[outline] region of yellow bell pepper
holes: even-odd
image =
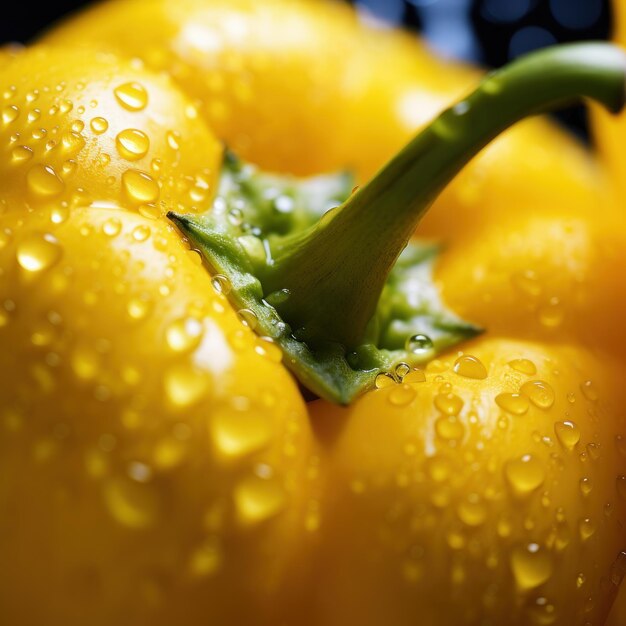
[[[305,176],[352,167],[361,184],[443,105],[474,83],[476,72],[440,63],[403,34],[375,32],[357,23],[348,9],[317,2],[243,1],[220,3],[129,0],[102,4],[50,32],[41,45],[16,55],[0,71],[2,94],[0,257],[0,415],[4,429],[0,444],[0,614],[14,624],[250,624],[477,624],[602,624],[624,571],[625,457],[621,351],[625,343],[616,321],[626,305],[618,283],[624,255],[619,212],[610,201],[603,174],[583,150],[545,120],[529,120],[494,143],[443,193],[420,225],[419,234],[448,242],[434,273],[443,300],[430,293],[433,247],[415,242],[392,271],[393,262],[434,195],[486,140],[522,115],[576,95],[591,96],[616,109],[623,95],[622,57],[600,45],[530,60],[531,66],[550,64],[535,96],[521,69],[487,79],[478,93],[443,115],[371,181],[315,226],[318,217],[347,190],[345,176],[307,180],[265,175],[231,157],[222,165],[218,139],[264,170]],[[285,365],[319,395],[346,403],[375,382],[376,387],[344,409],[320,399],[308,405]],[[492,102],[506,104],[510,77],[524,106],[500,119]],[[322,289],[313,272],[321,267],[342,289]],[[401,229],[382,210],[406,212]],[[351,257],[374,260],[367,274]],[[195,249],[200,249],[214,272],[211,278]],[[458,142],[460,120],[471,142]],[[258,307],[258,284],[269,305]],[[484,337],[450,347],[477,334],[486,328]]]

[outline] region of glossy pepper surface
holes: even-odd
[[[403,35],[371,32],[344,9],[319,3],[204,3],[120,2],[103,5],[48,34],[46,46],[19,53],[0,73],[5,92],[1,282],[3,435],[0,496],[3,500],[2,549],[7,564],[0,572],[0,605],[13,623],[116,624],[224,623],[365,624],[473,624],[479,618],[518,624],[602,623],[623,568],[624,455],[619,327],[614,323],[624,299],[617,290],[624,240],[601,173],[591,158],[545,121],[529,121],[494,144],[442,196],[421,224],[419,233],[451,243],[436,267],[436,280],[450,309],[486,329],[486,335],[429,359],[424,372],[399,364],[348,409],[320,401],[306,406],[274,343],[254,333],[255,318],[243,313],[244,325],[228,301],[230,283],[205,271],[201,258],[162,215],[201,215],[215,196],[222,159],[217,138],[265,170],[305,175],[352,167],[364,182],[427,118],[477,76],[470,70],[444,66]],[[409,349],[429,348],[422,336]],[[62,49],[85,40],[80,52]]]

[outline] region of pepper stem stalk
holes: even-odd
[[[312,346],[338,343],[349,349],[356,347],[366,338],[388,275],[413,234],[420,220],[440,192],[474,155],[499,134],[522,118],[551,110],[584,98],[597,101],[614,113],[623,108],[626,96],[626,55],[616,47],[602,42],[557,46],[528,55],[501,70],[488,75],[471,95],[443,113],[417,136],[366,185],[351,196],[344,204],[325,215],[319,223],[300,234],[278,240],[271,247],[271,258],[259,274],[266,298],[277,292],[283,294],[274,306],[299,339]]]

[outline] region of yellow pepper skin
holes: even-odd
[[[486,150],[439,199],[419,231],[450,244],[436,273],[448,303],[488,329],[487,337],[461,348],[478,360],[455,372],[456,353],[451,352],[401,383],[369,393],[347,410],[318,401],[308,410],[273,346],[245,328],[188,245],[161,216],[167,211],[198,213],[216,185],[220,140],[265,169],[308,174],[353,167],[362,183],[435,112],[474,83],[476,71],[441,63],[403,34],[375,32],[359,24],[347,9],[319,2],[119,0],[101,5],[50,31],[42,48],[19,54],[0,71],[8,118],[2,130],[0,245],[0,359],[3,435],[0,439],[0,508],[15,513],[0,520],[0,603],[13,624],[96,624],[278,624],[472,624],[482,615],[496,623],[565,625],[602,622],[612,592],[603,583],[623,547],[623,440],[620,341],[610,331],[623,308],[615,292],[623,253],[612,213],[604,226],[594,224],[607,203],[604,176],[583,149],[545,120],[527,121]]]
[[[626,469],[626,457],[616,448],[615,432],[624,430],[623,420],[616,420],[622,366],[608,357],[594,357],[577,347],[561,344],[550,346],[498,338],[478,340],[464,348],[464,356],[450,355],[429,364],[420,383],[414,373],[402,384],[393,384],[363,397],[347,409],[316,402],[311,409],[313,423],[326,455],[322,461],[328,473],[316,553],[319,570],[314,603],[317,612],[312,624],[330,626],[352,622],[367,625],[452,624],[465,625],[483,623],[520,625],[539,624],[602,624],[616,588],[606,584],[606,578],[624,543],[623,523],[626,503],[619,473]],[[624,573],[625,562],[619,561],[613,571]]]
[[[601,347],[619,356],[626,346],[626,330],[618,320],[626,309],[626,291],[618,288],[620,274],[626,265],[626,249],[623,232],[623,217],[614,213],[614,203],[607,199],[599,219],[590,212],[577,214],[566,205],[554,205],[541,215],[521,216],[516,214],[484,227],[478,236],[459,241],[442,256],[436,274],[445,300],[451,308],[464,318],[475,321],[491,333],[528,338],[534,340],[563,340],[585,345],[592,350]]]
[[[2,195],[0,222],[0,430],[0,593],[1,621],[17,626],[93,624],[97,626],[188,623],[270,624],[279,621],[286,573],[297,553],[308,497],[305,487],[311,443],[307,412],[298,388],[281,364],[276,348],[244,326],[199,261],[169,223],[159,218],[162,205],[196,206],[197,195],[212,185],[218,147],[213,136],[193,114],[191,105],[167,80],[107,55],[75,55],[65,51],[33,49],[19,54],[0,71],[4,103],[0,134]]]

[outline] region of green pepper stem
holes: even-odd
[[[272,258],[260,277],[266,295],[280,291],[284,296],[276,307],[298,336],[312,345],[335,342],[351,348],[363,342],[373,318],[386,278],[414,232],[418,223],[438,194],[472,157],[500,133],[524,117],[548,111],[583,98],[596,100],[615,113],[623,107],[626,95],[626,54],[606,42],[556,46],[527,55],[501,70],[488,75],[471,95],[443,113],[416,137],[365,186],[303,234],[278,242],[272,249]]]

